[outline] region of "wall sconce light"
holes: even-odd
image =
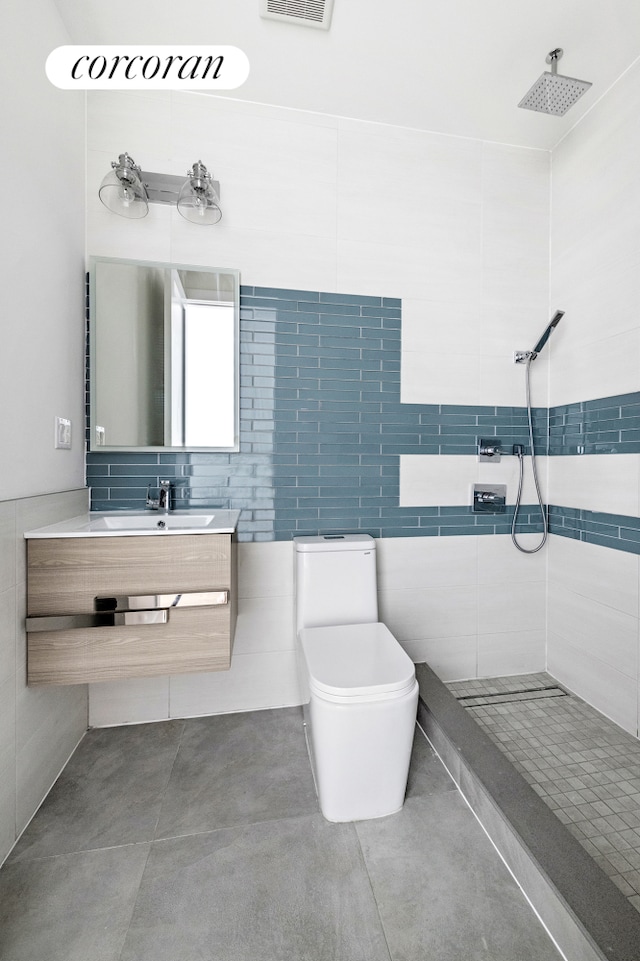
[[[219,222],[222,216],[222,212],[219,203],[219,190],[216,191],[211,175],[200,160],[188,172],[188,178],[182,186],[177,203],[178,212],[188,221],[202,225],[213,225]]]
[[[188,172],[186,181],[183,177],[143,171],[126,152],[111,164],[112,169],[104,178],[99,189],[100,200],[110,211],[128,219],[139,219],[147,216],[149,203],[174,204],[182,217],[193,223],[204,225],[213,225],[221,221],[220,192],[219,182],[213,180],[205,165],[199,160]]]

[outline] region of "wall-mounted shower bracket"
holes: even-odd
[[[506,485],[502,484],[486,485],[475,484],[473,487],[473,511],[485,513],[506,513]]]
[[[495,438],[481,438],[478,442],[478,453],[480,462],[487,462],[500,463],[501,455],[507,453],[501,447],[501,439]]]
[[[514,351],[514,363],[518,364],[522,364],[527,363],[532,356],[533,352],[531,351]]]

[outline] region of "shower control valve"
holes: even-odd
[[[483,504],[494,504],[497,502],[498,496],[495,492],[491,491],[485,491],[477,490],[475,493],[476,502]]]
[[[501,448],[501,440],[497,438],[479,439],[478,446],[479,461],[491,461],[495,463],[499,463],[501,459],[501,454],[509,453]]]
[[[497,484],[490,487],[475,484],[473,488],[473,513],[506,513],[506,485],[501,485]]]

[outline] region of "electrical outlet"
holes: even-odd
[[[54,445],[56,449],[71,449],[71,429],[72,427],[71,420],[60,417],[55,417],[55,426]]]
[[[96,446],[104,446],[106,442],[106,437],[105,428],[102,426],[96,426]]]

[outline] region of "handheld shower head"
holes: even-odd
[[[564,315],[564,311],[560,310],[557,310],[554,315],[551,321],[532,350],[531,360],[535,359],[547,342],[550,336],[552,331],[560,321]]]

